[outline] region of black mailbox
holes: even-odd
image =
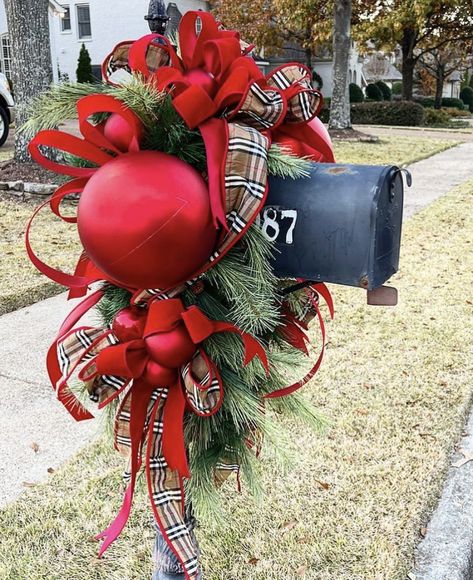
[[[397,271],[399,262],[403,201],[403,182],[401,170],[395,166],[378,166],[312,163],[310,177],[296,180],[277,178],[269,178],[269,195],[260,219],[263,230],[268,238],[276,241],[275,271],[279,277],[300,278],[360,287],[369,290],[379,287]]]

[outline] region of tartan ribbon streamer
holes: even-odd
[[[92,399],[102,408],[122,395],[115,419],[115,448],[130,459],[126,473],[128,484],[121,510],[109,527],[97,537],[104,539],[99,555],[115,540],[125,525],[130,513],[137,474],[141,466],[143,449],[146,443],[146,471],[150,498],[156,518],[162,532],[181,562],[188,578],[193,579],[197,569],[197,556],[188,531],[182,520],[184,502],[183,479],[189,476],[183,430],[183,421],[185,409],[202,417],[208,417],[217,412],[223,400],[223,385],[217,369],[199,344],[214,333],[231,332],[238,334],[243,340],[245,357],[243,363],[248,364],[256,355],[268,371],[268,363],[264,349],[253,337],[229,323],[209,320],[195,305],[186,310],[179,298],[151,301],[146,311],[146,323],[142,338],[121,342],[111,329],[87,327],[83,326],[66,330],[55,342],[56,359],[61,375],[56,384],[58,399],[64,400],[69,392],[68,382],[77,371],[79,378],[87,384]],[[153,359],[153,353],[147,346],[146,339],[175,328],[179,325],[184,326],[197,350],[191,359],[180,366],[175,383],[158,387],[147,380],[145,370],[147,362]],[[69,408],[74,415],[74,405]],[[76,322],[77,316],[73,316],[72,321]]]

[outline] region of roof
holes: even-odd
[[[389,64],[387,72],[377,77],[376,80],[391,81],[391,82],[398,81],[402,81],[402,75],[399,71],[393,64]],[[370,75],[367,69],[367,67],[363,66],[363,73],[365,77],[368,81],[374,80]]]

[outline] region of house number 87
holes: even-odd
[[[284,243],[289,245],[293,244],[293,235],[297,220],[297,210],[281,209],[269,206],[264,209],[263,214],[259,216],[258,221],[266,238],[271,241],[276,241],[280,243]]]

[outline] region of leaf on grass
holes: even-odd
[[[425,537],[427,533],[427,527],[421,527],[419,531],[421,536],[421,537],[425,538]]]
[[[30,444],[30,448],[36,453],[38,453],[39,449],[40,449],[39,445],[35,442],[33,442]]]
[[[321,488],[325,490],[329,490],[331,486],[329,483],[318,480],[315,480],[317,484],[319,484]]]
[[[259,558],[253,557],[248,560],[248,564],[252,565],[256,565],[259,561]]]
[[[292,520],[288,522],[287,522],[281,526],[280,525],[280,529],[282,533],[286,533],[293,529],[297,524],[298,523],[296,520]]]
[[[463,458],[458,460],[452,464],[452,466],[458,468],[469,462],[473,460],[473,453],[469,451],[463,449],[459,449],[459,451],[463,456]]]
[[[47,467],[47,472],[50,474],[55,473],[55,469],[51,467],[49,467],[48,469]]]
[[[304,576],[308,570],[308,566],[307,565],[303,565],[298,568],[297,568],[296,572],[295,572],[297,576]]]
[[[39,484],[32,482],[23,481],[22,484],[25,487],[34,487]]]

